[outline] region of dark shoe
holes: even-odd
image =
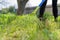
[[[42,17],[40,17],[39,19],[40,21],[44,21],[46,20]]]
[[[39,20],[42,21],[43,19],[43,17],[40,17]]]
[[[54,21],[57,22],[57,18],[55,18]]]

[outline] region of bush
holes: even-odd
[[[9,9],[7,8],[3,8],[1,11],[2,14],[5,14],[9,12]]]

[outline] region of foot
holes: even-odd
[[[44,18],[40,17],[39,20],[42,21],[43,19]]]
[[[42,17],[39,18],[40,21],[44,21],[45,19]]]
[[[55,18],[54,21],[57,22],[57,18]]]

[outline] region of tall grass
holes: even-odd
[[[49,16],[48,18],[49,13],[48,15],[47,13],[44,15],[45,21],[40,21],[37,17],[35,13],[34,12],[31,14],[24,15],[20,16],[16,16],[18,15],[7,13],[9,14],[0,14],[0,40],[60,40],[60,22],[59,24],[60,20],[60,15],[58,18],[58,22],[55,22],[53,18],[53,16]]]

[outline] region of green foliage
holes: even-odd
[[[2,8],[4,9],[0,10],[0,14],[2,14],[13,13],[15,14],[17,11],[14,6],[10,6],[9,8]]]
[[[9,12],[15,13],[15,7],[14,6],[10,6],[9,8]]]
[[[9,9],[7,8],[3,8],[1,11],[2,14],[5,14],[9,12]]]
[[[50,16],[48,17],[49,14],[45,14],[44,16],[46,20],[44,21],[40,21],[35,14],[35,13],[24,15],[18,16],[14,14],[8,13],[6,14],[0,14],[0,40],[60,40],[60,15],[58,18],[58,22],[55,22],[53,18],[53,16]]]

